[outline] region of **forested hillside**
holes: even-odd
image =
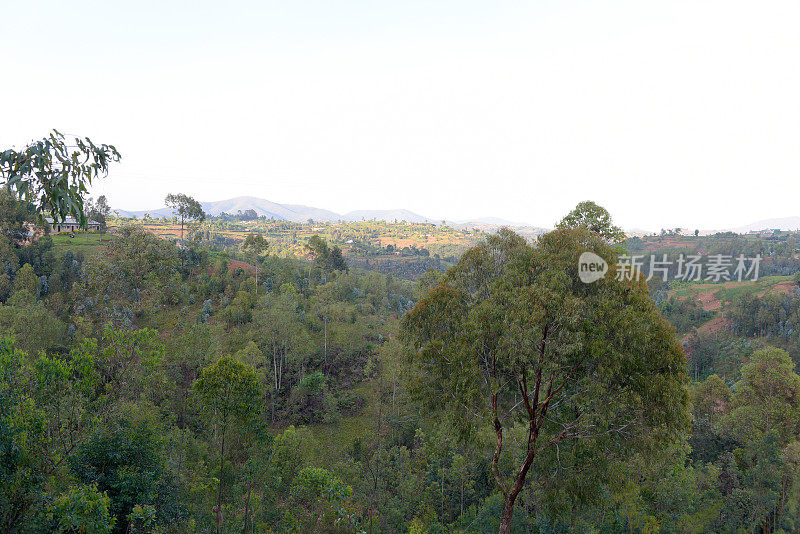
[[[240,211],[234,214],[225,213],[207,217],[201,222],[191,224],[190,235],[195,245],[235,253],[248,235],[264,235],[270,242],[270,253],[275,256],[306,258],[305,242],[316,235],[341,249],[352,265],[371,270],[415,280],[432,268],[443,271],[454,264],[466,250],[482,241],[487,234],[497,230],[500,226],[481,223],[452,225],[396,219],[389,221],[372,219],[351,221],[344,220],[338,221],[308,219],[303,221],[278,220],[257,214],[255,210]],[[179,238],[181,230],[180,220],[176,217],[152,217],[146,213],[143,218],[112,218],[110,223],[116,226],[135,225],[167,239]],[[529,227],[516,228],[518,233],[532,239],[542,232],[538,229]]]
[[[0,0],[0,420],[0,534],[800,534],[800,1],[753,2],[517,1],[186,1]]]
[[[7,197],[0,246],[0,474],[0,531],[9,532],[495,532],[508,510],[512,532],[679,532],[792,531],[800,527],[800,380],[794,365],[800,355],[799,298],[794,282],[782,277],[780,292],[767,283],[712,289],[699,284],[605,282],[590,289],[568,282],[580,247],[590,244],[610,260],[623,251],[581,224],[565,226],[539,239],[534,246],[509,231],[482,236],[446,275],[433,268],[415,280],[360,268],[321,238],[306,240],[302,258],[279,256],[268,232],[265,247],[227,246],[224,251],[208,242],[165,240],[134,224],[102,236],[44,236],[28,244],[13,232],[34,213]],[[770,274],[792,274],[793,244],[758,249],[773,259]],[[508,359],[488,375],[469,358],[477,341]],[[532,416],[524,405],[534,388],[544,410]],[[508,497],[529,454],[531,458],[511,508]],[[711,290],[721,307],[705,310],[702,297]],[[540,371],[526,366],[537,353]],[[721,327],[702,329],[717,316]]]

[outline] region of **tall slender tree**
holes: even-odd
[[[260,383],[255,372],[251,367],[228,356],[222,358],[212,365],[202,371],[202,375],[195,383],[193,388],[208,419],[213,420],[219,445],[219,483],[217,491],[216,520],[216,532],[220,533],[222,518],[223,482],[223,472],[226,448],[226,439],[232,431],[246,432],[245,427],[258,415],[260,404]]]
[[[176,214],[180,217],[181,225],[181,243],[183,243],[183,236],[184,222],[188,220],[193,221],[204,221],[206,217],[206,213],[204,212],[200,203],[193,198],[187,195],[178,193],[180,194],[168,194],[165,199],[166,205],[172,208]]]
[[[243,250],[252,260],[256,268],[256,287],[255,285],[256,294],[258,294],[258,281],[259,259],[261,255],[268,250],[269,244],[262,234],[248,234],[241,246]]]

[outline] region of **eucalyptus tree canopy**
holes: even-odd
[[[174,210],[180,218],[181,222],[181,240],[183,243],[183,235],[184,221],[188,220],[199,221],[205,221],[206,215],[200,203],[193,198],[187,195],[178,193],[180,194],[168,194],[165,199],[166,205]]]
[[[241,246],[242,249],[245,253],[253,262],[256,268],[256,294],[258,291],[258,281],[259,259],[260,256],[269,249],[269,244],[262,234],[259,233],[253,234],[252,233],[247,235]]]
[[[645,454],[683,436],[688,429],[688,400],[684,353],[671,326],[659,315],[643,281],[617,280],[613,272],[589,285],[578,280],[578,259],[582,252],[592,251],[614,266],[615,250],[601,235],[580,227],[556,230],[541,237],[535,247],[508,229],[488,237],[486,243],[470,249],[402,321],[402,335],[411,347],[411,391],[425,408],[450,420],[462,439],[478,439],[492,432],[491,472],[505,500],[499,531],[509,533],[515,500],[529,477],[545,503],[563,501],[566,495],[574,497],[573,502],[589,502],[612,484],[619,461],[635,453]],[[521,450],[515,451],[510,435],[522,441]],[[502,467],[512,462],[513,473]]]
[[[329,247],[327,241],[315,234],[309,238],[305,246],[306,249],[313,259],[314,263],[320,267],[325,272],[329,273],[335,271],[348,271],[347,263],[342,253],[341,249],[337,246]]]
[[[619,243],[625,240],[625,235],[621,228],[613,224],[610,213],[604,208],[591,201],[582,201],[557,225],[557,228],[574,228],[583,227],[613,243]]]
[[[206,418],[213,421],[212,426],[219,440],[219,461],[220,479],[217,490],[216,519],[216,530],[218,534],[221,530],[222,512],[223,484],[221,479],[223,474],[226,438],[234,438],[230,433],[243,434],[247,425],[257,417],[259,412],[260,384],[257,375],[251,367],[227,355],[203,370],[201,376],[193,385],[193,391]]]
[[[107,218],[111,215],[112,210],[108,203],[107,199],[105,195],[101,195],[95,200],[89,198],[85,206],[85,212],[88,218],[89,219],[99,223],[101,231],[105,231],[107,227]]]
[[[246,253],[258,256],[269,250],[269,243],[261,233],[251,233],[246,236],[241,246],[241,247]]]

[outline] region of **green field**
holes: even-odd
[[[68,234],[60,234],[52,235],[53,249],[59,256],[68,250],[72,250],[74,253],[81,252],[85,255],[91,255],[101,250],[113,237],[109,235],[100,233],[79,233],[72,237]]]
[[[724,301],[730,301],[736,295],[748,293],[758,293],[771,292],[775,290],[779,290],[778,285],[781,284],[792,283],[792,276],[767,276],[756,281],[728,282],[717,283],[699,282],[695,282],[683,283],[674,289],[674,295],[679,297],[694,296],[704,293],[713,293],[719,298]]]

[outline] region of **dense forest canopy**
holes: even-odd
[[[113,234],[26,237],[21,230],[40,223],[36,208],[5,193],[0,228],[0,529],[4,532],[703,532],[792,531],[800,527],[800,380],[795,365],[800,357],[800,295],[790,275],[797,271],[795,235],[754,239],[736,236],[630,238],[622,244],[616,228],[599,205],[571,214],[558,229],[533,241],[509,231],[479,234],[447,263],[421,273],[362,265],[335,229],[311,226],[294,254],[281,254],[287,244],[268,232],[255,232],[221,247],[201,234],[211,221],[191,223],[187,239],[165,239],[141,222],[114,220],[105,201],[90,204],[109,220]],[[755,283],[713,285],[661,279],[625,281],[611,277],[590,286],[576,280],[577,256],[589,247],[613,265],[617,255],[642,251],[673,255],[701,249],[764,254],[767,277]],[[374,223],[347,226],[344,231],[397,232],[399,227]],[[397,262],[415,258],[391,253]]]

